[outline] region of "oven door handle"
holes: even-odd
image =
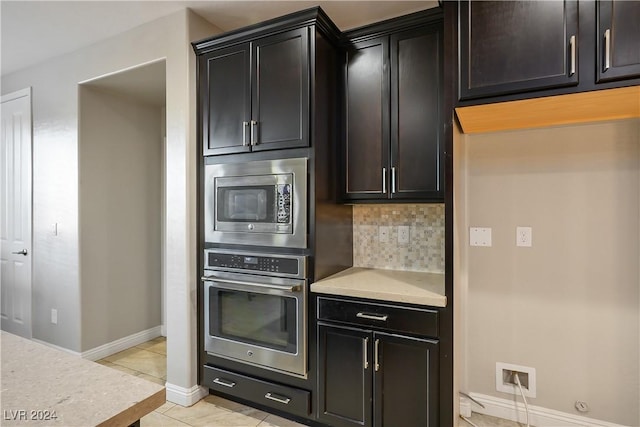
[[[235,285],[239,285],[247,288],[272,289],[282,291],[292,292],[296,292],[300,291],[301,287],[300,285],[283,285],[267,284],[235,280],[227,279],[223,279],[213,276],[203,276],[201,281],[210,282],[215,282],[226,283]]]

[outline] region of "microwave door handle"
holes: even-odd
[[[214,282],[225,283],[234,285],[238,285],[244,288],[251,289],[272,289],[282,291],[292,292],[296,292],[300,291],[301,285],[283,285],[267,284],[234,280],[227,279],[223,279],[211,276],[204,276],[201,281],[210,282]]]

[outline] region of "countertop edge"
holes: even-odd
[[[333,287],[329,285],[317,284],[311,284],[311,291],[318,294],[363,298],[385,302],[395,302],[434,307],[445,308],[447,305],[447,298],[443,295],[425,296],[405,295],[376,291],[360,290],[351,288]]]
[[[164,388],[143,400],[135,404],[122,412],[99,424],[98,427],[107,427],[130,426],[146,415],[161,407],[166,401],[166,389]]]

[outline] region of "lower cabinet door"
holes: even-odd
[[[369,331],[318,324],[319,353],[318,357],[319,369],[319,421],[335,427],[371,426],[372,408],[372,381],[371,340],[372,335]]]
[[[438,427],[438,345],[437,341],[410,338],[375,332],[373,336],[374,366],[374,426],[379,427],[407,426],[420,427]]]

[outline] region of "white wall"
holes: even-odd
[[[189,42],[219,32],[216,28],[188,10],[183,10],[78,51],[2,77],[2,93],[9,93],[29,86],[33,87],[34,160],[33,315],[33,337],[75,351],[82,351],[80,296],[83,289],[79,277],[78,202],[78,83],[161,59],[166,59],[167,105],[166,177],[165,258],[164,274],[167,296],[167,326],[168,382],[179,390],[191,390],[197,382],[196,351],[196,262],[195,131],[195,58]],[[49,324],[51,308],[58,308],[58,325]],[[59,222],[59,236],[52,236],[52,225]]]
[[[163,163],[162,154],[163,136],[161,130],[162,111],[160,107],[146,104],[133,97],[127,97],[82,85],[79,89],[80,116],[79,149],[79,242],[81,297],[82,350],[85,351],[161,325],[161,229],[162,213],[161,194],[163,190],[162,171]]]
[[[495,391],[495,362],[505,362],[537,368],[537,397],[529,400],[533,405],[629,426],[640,426],[640,274],[638,267],[640,260],[640,120],[464,136],[462,172],[458,177],[465,198],[456,209],[464,219],[458,231],[465,234],[469,226],[493,228],[493,247],[468,247],[468,237],[460,239],[465,248],[458,268],[461,274],[457,289],[465,304],[463,330],[464,373],[460,383],[462,390],[509,399],[509,395]],[[533,248],[515,247],[515,229],[517,225],[533,227]],[[573,404],[579,400],[589,403],[590,413],[579,414]]]

